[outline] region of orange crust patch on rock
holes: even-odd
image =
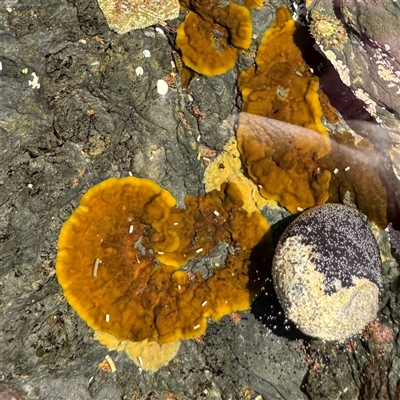
[[[190,68],[199,73],[210,76],[221,74],[231,70],[235,64],[240,50],[246,49],[250,46],[252,34],[252,22],[249,10],[245,7],[234,4],[224,7],[211,7],[205,11],[201,7],[201,12],[197,13],[193,11],[189,12],[184,21],[179,27],[177,31],[176,45],[182,51],[182,61]]]
[[[217,320],[226,314],[248,308],[260,282],[259,278],[249,278],[250,254],[252,248],[268,235],[268,224],[259,212],[249,213],[243,209],[240,192],[234,184],[223,185],[221,191],[212,191],[203,198],[186,198],[186,210],[177,209],[172,195],[150,180],[129,177],[120,179],[111,178],[90,189],[83,197],[79,206],[63,226],[59,237],[56,269],[59,282],[69,303],[92,329],[109,333],[120,341],[142,341],[147,339],[161,344],[199,336],[205,332],[208,317]],[[213,275],[206,280],[199,274],[191,274],[178,269],[191,258],[211,253],[221,240],[235,246],[235,254],[228,255],[224,266],[215,269]]]
[[[330,175],[329,171],[321,171],[317,160],[330,151],[330,142],[328,133],[321,121],[322,111],[318,93],[319,81],[312,73],[302,57],[301,52],[294,42],[295,24],[286,8],[280,7],[276,13],[276,19],[265,33],[258,50],[255,67],[251,67],[239,76],[238,85],[243,97],[242,109],[245,113],[241,115],[237,135],[239,148],[245,165],[250,175],[259,186],[262,195],[277,202],[293,213],[327,201]]]

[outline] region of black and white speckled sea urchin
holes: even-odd
[[[343,341],[362,331],[365,326],[375,318],[378,310],[379,292],[382,286],[381,279],[381,261],[378,245],[362,214],[355,209],[339,204],[325,204],[308,210],[291,223],[280,238],[273,260],[273,274],[275,290],[287,317],[298,325],[300,330],[311,336],[327,340]]]

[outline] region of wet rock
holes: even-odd
[[[398,3],[393,1],[371,3],[366,1],[356,1],[334,2],[327,0],[315,0],[306,3],[308,12],[307,17],[310,24],[310,28],[320,50],[330,61],[338,73],[343,83],[349,87],[357,98],[363,102],[366,110],[387,132],[391,139],[391,146],[386,147],[386,152],[390,157],[396,176],[400,177],[400,43],[397,36],[394,32],[398,32],[400,24],[400,7]],[[319,40],[329,26],[329,21],[333,21],[339,26],[342,33],[340,43]],[[316,24],[316,20],[328,22]]]
[[[324,54],[331,60],[338,71],[344,83],[351,87],[356,96],[365,102],[368,110],[375,117],[386,117],[393,116],[398,118],[400,111],[400,102],[399,97],[400,83],[399,72],[400,44],[393,32],[398,31],[400,6],[395,2],[383,2],[374,4],[366,2],[346,1],[339,6],[329,1],[316,0],[308,7],[311,31]],[[332,24],[336,25],[335,36],[341,31],[340,38],[336,41],[330,41],[318,40],[326,34]],[[325,21],[325,23],[316,23],[316,21]]]
[[[170,392],[182,399],[242,399],[246,396],[272,398],[282,391],[288,400],[304,398],[300,387],[307,369],[300,347],[305,337],[284,335],[285,327],[280,319],[271,323],[278,328],[270,333],[262,322],[268,319],[274,295],[271,287],[266,299],[268,313],[262,321],[255,319],[252,310],[242,314],[243,326],[227,317],[212,325],[202,341],[185,341],[176,358],[155,374],[140,371],[123,353],[109,352],[93,339],[93,333],[68,305],[54,274],[57,237],[62,226],[88,188],[109,177],[133,175],[154,179],[181,201],[187,193],[196,195],[204,190],[202,182],[205,166],[216,150],[220,150],[233,134],[232,115],[238,111],[240,101],[236,87],[237,71],[210,79],[195,75],[187,91],[181,88],[178,74],[165,96],[158,95],[156,86],[159,79],[170,80],[177,71],[171,64],[175,30],[184,16],[161,28],[163,34],[151,27],[122,35],[110,31],[96,0],[49,1],[45,2],[6,0],[0,11],[1,72],[0,145],[0,281],[1,345],[0,376],[8,387],[22,388],[27,399],[51,399],[56,389],[79,398],[96,399],[140,396],[148,399],[165,398]],[[332,384],[331,397],[336,398],[346,386],[352,395],[348,381],[359,389],[364,381],[360,377],[369,364],[353,362],[342,350],[316,343],[321,354],[333,361],[323,377],[335,382],[334,377],[340,369],[342,386]],[[266,4],[262,9],[252,11],[256,37],[251,52],[255,50],[268,24],[274,17],[274,9]],[[391,292],[385,311],[394,326],[399,325],[399,299]],[[391,391],[399,374],[398,358],[392,348],[392,367],[388,374]],[[108,352],[118,368],[114,374],[98,369]],[[239,69],[246,69],[255,59],[251,53],[240,56]],[[306,392],[313,398],[320,398],[321,379]],[[367,344],[364,351],[365,360],[370,355]],[[377,366],[378,350],[373,359]],[[141,66],[143,74],[136,72]],[[394,328],[394,338],[399,332]]]

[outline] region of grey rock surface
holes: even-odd
[[[383,382],[392,395],[398,388],[400,303],[397,265],[388,256],[387,285],[392,287],[382,301],[384,323],[392,327],[394,339],[381,344],[367,339],[355,339],[358,346],[356,355],[346,348],[305,338],[285,322],[271,284],[267,284],[266,292],[250,310],[240,314],[240,322],[227,316],[217,323],[212,323],[200,341],[184,341],[175,359],[156,373],[142,371],[123,353],[109,351],[93,339],[93,333],[66,302],[55,275],[56,244],[59,231],[88,188],[109,177],[138,176],[152,179],[172,193],[181,205],[185,194],[200,194],[204,191],[202,179],[210,152],[221,149],[233,133],[232,115],[239,111],[236,83],[238,69],[214,78],[196,76],[186,91],[179,86],[179,77],[164,97],[156,92],[156,82],[175,71],[171,65],[174,30],[185,15],[161,28],[166,34],[160,34],[152,27],[119,36],[110,30],[95,0],[48,1],[44,2],[5,0],[0,6],[1,105],[0,110],[0,377],[2,394],[15,392],[21,398],[34,400],[77,399],[260,399],[338,398],[355,399],[369,385],[375,389]],[[264,6],[255,18],[256,43],[274,16],[274,7]],[[113,358],[117,371],[112,373],[98,369],[107,353]],[[238,64],[242,69],[252,61],[242,56]],[[201,111],[203,119],[196,118],[195,106]],[[383,379],[379,372],[381,364],[386,368]],[[138,67],[143,67],[143,76],[135,72]],[[364,374],[372,366],[376,374]],[[150,51],[150,57],[145,57],[144,50]]]
[[[380,126],[384,128],[391,139],[391,145],[385,149],[390,158],[396,175],[400,177],[400,43],[398,39],[400,34],[400,4],[395,1],[382,1],[376,2],[349,0],[340,1],[320,0],[306,2],[308,22],[318,17],[326,20],[330,18],[336,20],[346,33],[340,45],[318,45],[319,49],[330,61],[344,83],[349,87],[356,97],[364,103],[364,107]],[[313,37],[318,37],[327,29],[326,25],[319,24],[320,31],[315,33]]]

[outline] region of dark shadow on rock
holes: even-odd
[[[272,275],[272,262],[275,248],[281,235],[286,228],[297,216],[295,215],[290,215],[272,225],[270,231],[263,238],[258,245],[253,248],[250,259],[249,274],[249,288],[250,292],[257,295],[251,306],[250,310],[254,317],[275,334],[290,340],[308,339],[309,337],[300,332],[292,322],[286,319],[284,312],[280,304],[274,289]]]
[[[306,62],[313,70],[320,80],[320,87],[324,93],[328,96],[330,102],[339,112],[345,120],[349,119],[366,120],[372,120],[370,114],[365,110],[364,103],[356,97],[349,87],[344,84],[339,75],[329,60],[319,51],[316,43],[309,32],[308,27],[297,25],[294,41],[297,47],[301,50],[303,58]]]

